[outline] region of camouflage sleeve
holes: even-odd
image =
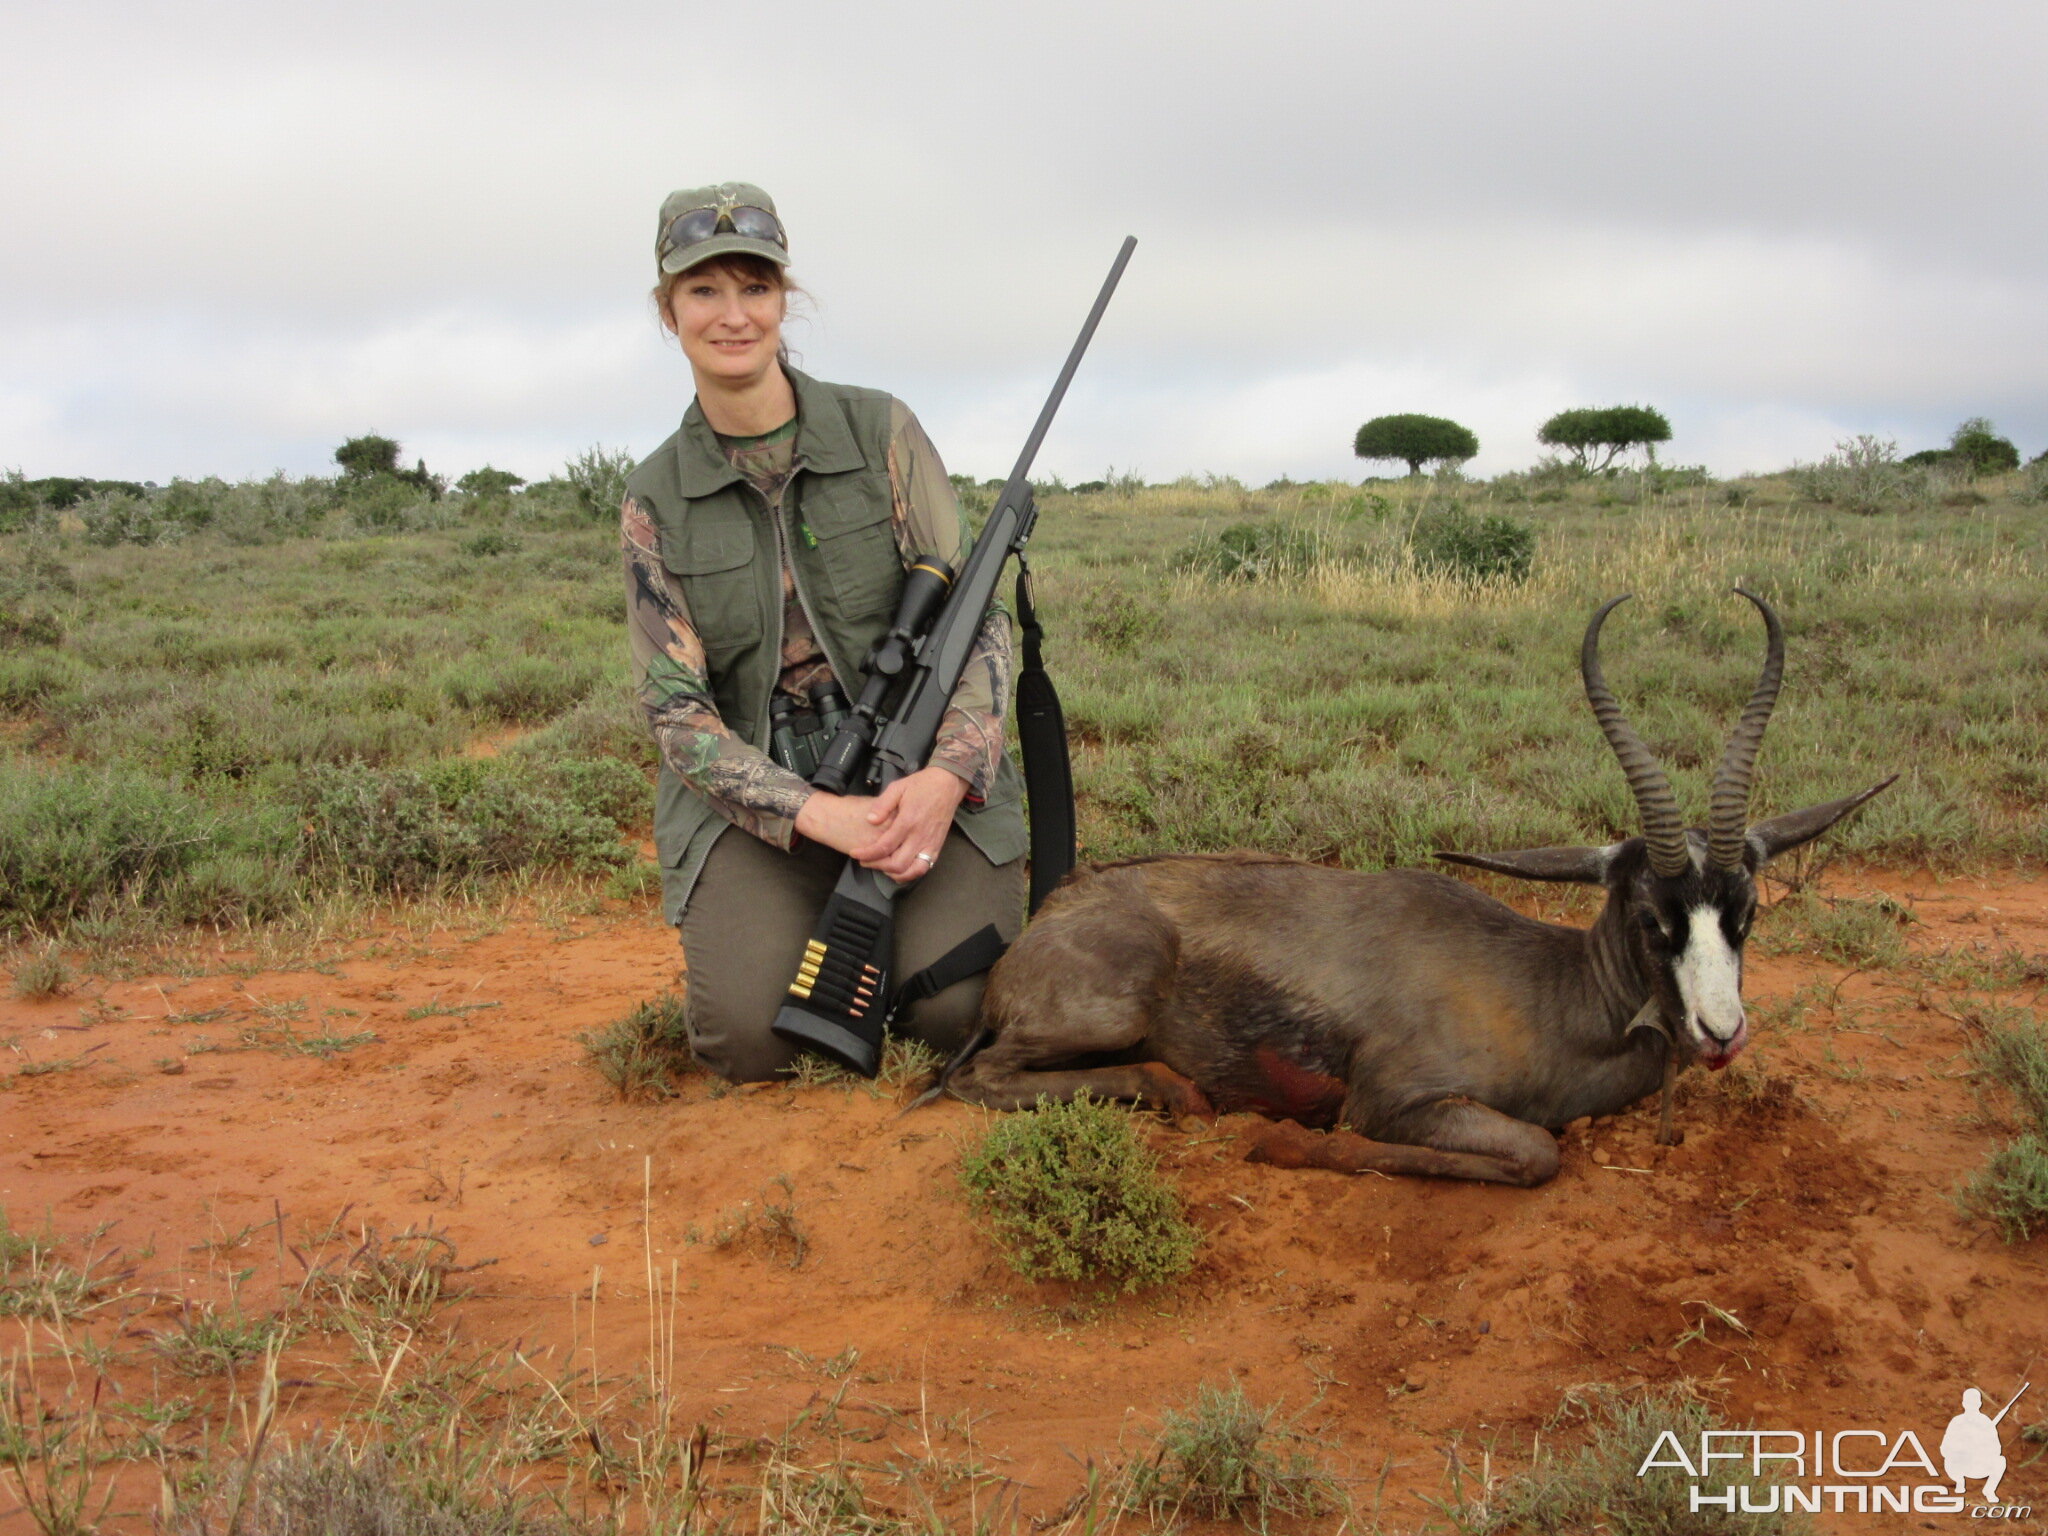
[[[1011,623],[1000,598],[991,605],[941,723],[930,763],[946,768],[968,782],[970,800],[981,801],[988,792],[1004,750],[1003,723],[1008,710],[1013,665]],[[899,401],[892,404],[892,429],[888,466],[894,511],[893,524],[898,550],[907,567],[921,553],[937,556],[956,567],[970,544],[958,502],[939,455],[908,408]]]
[[[658,531],[644,509],[628,495],[620,511],[633,673],[639,698],[664,764],[731,823],[786,851],[793,844],[795,815],[813,791],[804,780],[733,734],[719,714],[707,676],[704,647],[689,617],[681,589],[659,560]]]

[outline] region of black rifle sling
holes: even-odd
[[[1033,601],[1030,569],[1020,550],[1015,596],[1023,637],[1023,664],[1016,679],[1015,704],[1028,799],[1030,840],[1030,912],[1035,913],[1076,862],[1075,806],[1068,741],[1060,700],[1042,659],[1043,630]]]
[[[1042,662],[1043,632],[1032,597],[1029,566],[1020,552],[1016,591],[1017,616],[1023,633],[1023,663],[1015,683],[1015,707],[1028,799],[1030,840],[1030,911],[1035,914],[1045,898],[1071,870],[1076,860],[1076,828],[1069,745],[1057,692]],[[900,1017],[904,1008],[991,967],[1009,947],[989,924],[901,984],[892,1001],[891,1017]]]

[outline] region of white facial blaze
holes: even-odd
[[[1675,972],[1689,1030],[1721,1045],[1734,1040],[1744,1025],[1739,958],[1723,933],[1718,909],[1704,905],[1691,909],[1686,947],[1677,962]]]

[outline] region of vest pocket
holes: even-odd
[[[755,552],[748,529],[716,526],[685,529],[680,539],[662,539],[662,564],[678,579],[693,624],[709,658],[720,658],[761,642],[763,621],[753,567]]]
[[[884,483],[880,489],[853,483],[867,477],[823,475],[806,487],[799,515],[816,543],[815,558],[807,563],[807,572],[815,569],[839,616],[853,621],[892,611],[904,578],[903,563],[894,538],[891,506]]]

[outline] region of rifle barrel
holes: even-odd
[[[1094,304],[1012,471],[1009,485],[1026,477],[1047,432],[1135,247],[1135,236],[1126,236]]]

